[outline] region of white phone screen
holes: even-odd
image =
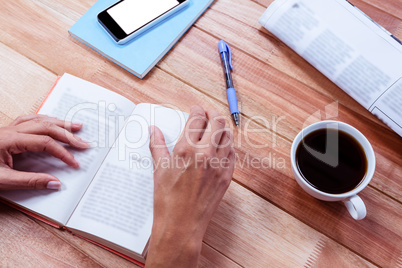
[[[176,0],[124,0],[124,1],[114,6],[107,11],[110,15],[122,29],[127,35],[131,33],[150,21],[174,7],[180,3]]]

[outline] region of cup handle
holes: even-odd
[[[363,219],[366,215],[367,213],[366,208],[364,203],[360,197],[356,195],[355,195],[343,200],[343,201],[348,210],[350,214],[354,219],[359,220]]]

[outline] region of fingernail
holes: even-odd
[[[86,149],[90,148],[90,144],[84,141],[82,141],[80,142],[82,146],[81,147],[81,148]]]
[[[81,122],[72,122],[72,126],[75,127],[82,127],[83,125],[83,123]]]
[[[74,159],[74,167],[78,168],[80,166],[78,162]]]
[[[77,138],[82,142],[89,144],[91,142],[78,136],[75,137],[79,137]]]
[[[88,148],[90,147],[90,145],[89,143],[91,143],[87,141],[78,136],[74,135],[75,139],[82,145],[84,145],[81,147]]]
[[[153,135],[152,134],[154,130],[154,128],[153,130],[154,126],[149,126],[148,131],[149,129],[149,135]]]
[[[58,181],[49,181],[47,185],[47,189],[55,190],[59,190],[61,186],[61,183]]]

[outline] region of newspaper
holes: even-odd
[[[402,137],[402,43],[395,37],[346,0],[275,0],[267,9],[259,20],[260,24],[276,36],[357,101],[380,119]]]

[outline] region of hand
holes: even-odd
[[[175,147],[171,156],[166,146],[162,132],[157,127],[151,127],[151,139],[150,148],[154,162],[154,220],[147,262],[147,267],[196,267],[202,246],[202,240],[208,224],[219,204],[231,181],[234,169],[235,155],[232,145],[233,141],[232,135],[225,127],[225,120],[215,111],[204,111],[200,106],[193,106],[181,138]]]
[[[58,141],[68,144],[76,148],[86,149],[89,145],[70,132],[80,130],[83,124],[74,124],[43,115],[30,115],[24,116],[18,118],[7,127],[0,128],[0,190],[23,189],[59,189],[61,185],[60,181],[55,177],[49,174],[25,172],[13,170],[13,155],[29,151],[36,152],[40,152],[44,151],[60,159],[67,164],[73,167],[78,167],[79,165],[71,153],[66,150]]]

